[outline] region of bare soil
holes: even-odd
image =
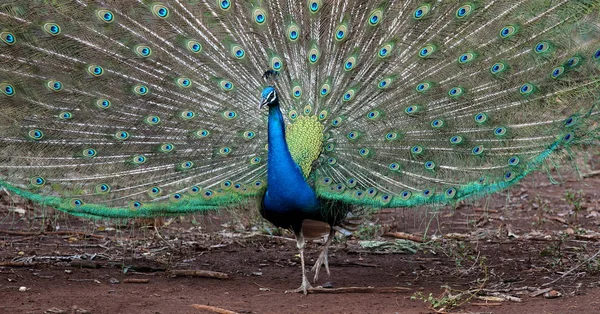
[[[436,313],[453,312],[474,313],[600,313],[600,307],[600,189],[600,175],[579,179],[566,175],[560,185],[553,185],[547,174],[537,174],[516,188],[475,202],[462,203],[454,208],[433,208],[384,210],[375,215],[351,237],[336,236],[330,255],[331,277],[323,271],[317,285],[328,287],[405,287],[406,291],[390,293],[285,294],[285,290],[296,288],[300,283],[300,265],[295,242],[287,232],[271,236],[264,231],[278,232],[256,218],[229,214],[118,223],[114,221],[87,221],[37,207],[0,192],[0,243],[0,313],[211,313],[191,307],[192,304],[207,305],[239,313]],[[229,279],[174,277],[171,270],[214,270],[227,274]],[[318,256],[321,241],[313,241],[307,248],[308,264],[312,265]],[[389,234],[397,231],[407,233],[414,239],[425,237],[424,243],[392,238]],[[545,288],[558,298],[549,298],[538,291]],[[146,279],[147,283],[128,283],[132,279]]]

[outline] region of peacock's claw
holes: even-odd
[[[315,272],[313,282],[317,282],[319,275],[320,270],[322,265],[324,265],[328,276],[330,275],[330,272],[328,264],[328,247],[324,247],[319,256],[313,267],[312,267],[311,271]]]
[[[303,280],[303,281],[300,287],[296,289],[292,290],[286,290],[285,293],[298,293],[302,292],[305,295],[307,295],[308,291],[308,289],[312,289],[313,288],[309,282],[307,281],[309,280]]]

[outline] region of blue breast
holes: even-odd
[[[320,207],[320,203],[314,191],[306,182],[299,167],[293,160],[286,143],[285,136],[285,127],[283,117],[279,106],[269,106],[268,133],[268,166],[267,175],[268,186],[262,203],[261,214],[268,220],[279,227],[296,229],[300,227],[304,219],[324,220]]]

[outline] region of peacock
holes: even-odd
[[[412,207],[435,204],[453,204],[469,197],[479,197],[511,186],[555,157],[574,156],[581,147],[598,140],[600,80],[600,0],[474,0],[454,1],[432,0],[273,0],[149,0],[127,1],[105,0],[11,0],[0,3],[0,185],[11,193],[76,216],[117,219],[177,215],[256,205],[263,217],[278,227],[291,229],[296,237],[302,265],[302,284],[296,291],[306,293],[310,287],[303,258],[306,239],[316,234],[330,234],[314,267],[316,281],[323,265],[328,273],[327,251],[336,228],[365,209]]]

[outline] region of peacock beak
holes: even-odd
[[[266,98],[261,98],[258,107],[259,110],[263,108],[268,102]]]

